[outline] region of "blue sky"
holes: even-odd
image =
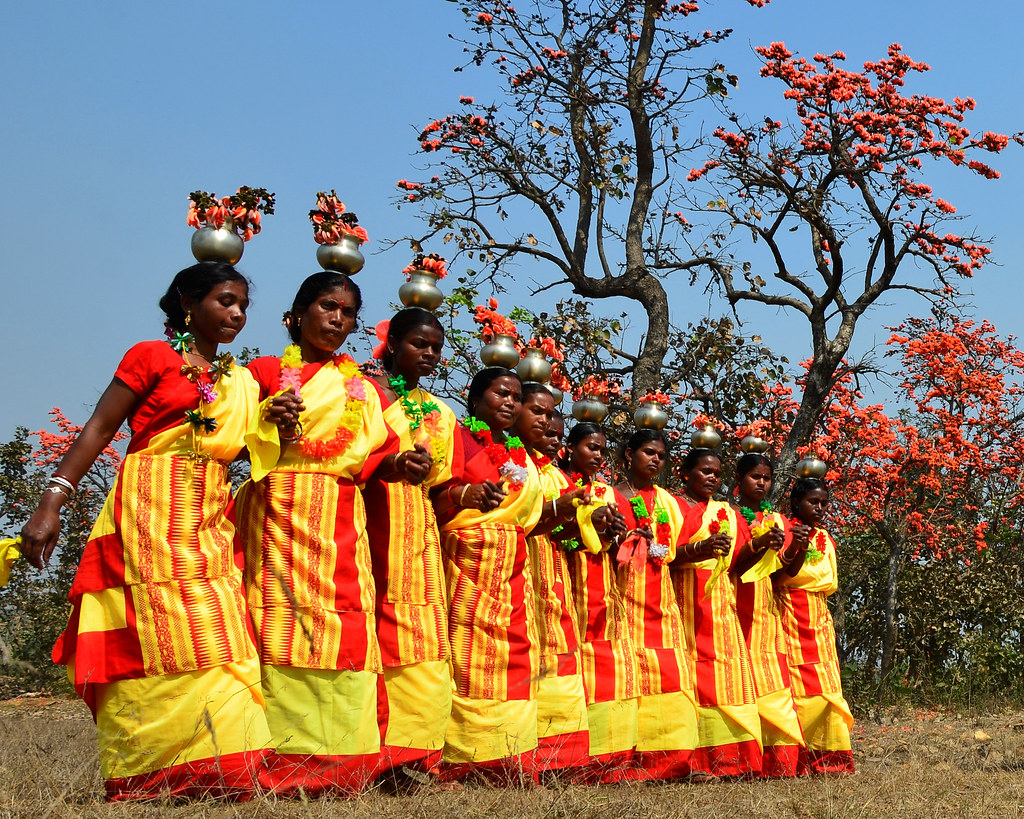
[[[317,269],[311,230],[305,216],[317,190],[335,188],[370,233],[367,268],[357,277],[365,293],[364,320],[369,325],[386,316],[410,253],[403,246],[383,253],[384,240],[416,232],[415,210],[392,207],[395,180],[416,177],[418,127],[455,108],[460,94],[493,99],[493,79],[486,71],[451,72],[463,56],[446,34],[462,27],[458,5],[444,0],[378,0],[374,2],[253,2],[237,7],[205,3],[57,2],[46,4],[6,3],[0,39],[3,113],[0,136],[5,161],[0,169],[0,261],[5,312],[0,335],[6,353],[7,399],[0,406],[0,440],[7,440],[17,424],[39,429],[51,407],[60,405],[75,422],[83,423],[126,348],[163,330],[156,302],[177,270],[191,263],[185,197],[196,187],[226,195],[243,183],[277,192],[278,210],[248,246],[239,267],[256,283],[248,326],[237,343],[276,353],[285,342],[279,319],[301,279]],[[696,19],[701,27],[733,27],[734,35],[720,57],[742,80],[735,99],[753,115],[782,112],[779,84],[757,78],[752,46],[780,40],[805,55],[843,49],[851,66],[880,57],[892,41],[934,69],[910,89],[946,97],[973,96],[979,103],[969,127],[1006,133],[1022,129],[1019,7],[1008,2],[865,2],[849,4],[778,0],[757,11],[740,0],[716,0]],[[936,189],[993,241],[996,266],[986,267],[973,282],[977,315],[990,318],[1004,335],[1020,328],[1015,269],[1023,251],[1017,226],[1024,155],[1013,149],[993,160],[1003,179],[989,183],[961,174],[942,175]],[[795,358],[806,352],[806,330],[763,308],[745,310],[748,331]],[[888,337],[883,327],[924,306],[895,300],[866,318],[856,348],[864,350]],[[698,319],[708,305],[699,298],[672,316],[677,323]]]

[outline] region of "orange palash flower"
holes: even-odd
[[[608,400],[611,395],[617,395],[621,393],[621,386],[607,379],[593,374],[588,376],[573,392],[574,397],[577,401],[589,395],[603,401]]]
[[[564,354],[553,338],[547,337],[538,338],[534,336],[525,346],[521,352],[524,357],[527,348],[540,349],[544,351],[546,357],[553,362],[559,362],[564,361]]]
[[[481,339],[486,342],[490,341],[495,334],[509,336],[518,340],[518,332],[513,322],[495,310],[498,304],[496,299],[491,298],[488,302],[492,309],[488,309],[481,305],[476,306],[473,320],[482,325],[481,332]]]
[[[665,393],[655,390],[657,391],[651,391],[646,394],[640,399],[640,403],[650,402],[651,403],[656,403],[667,406],[671,403],[671,398]]]
[[[199,191],[193,191],[189,196],[190,206],[186,222],[197,230],[204,227],[223,228],[229,218],[233,229],[245,242],[261,231],[261,214],[274,214],[275,195],[263,188],[253,188],[242,185],[234,195],[217,198],[216,194]]]
[[[418,270],[426,270],[435,274],[438,279],[442,279],[447,276],[446,260],[442,257],[435,253],[426,255],[422,254],[417,255],[402,271],[407,277],[412,273]]]
[[[718,432],[723,432],[726,428],[722,422],[706,414],[701,413],[695,417],[691,425],[693,428],[702,429],[709,425],[713,426]]]
[[[322,191],[317,193],[316,208],[309,212],[309,218],[314,230],[314,240],[319,244],[335,244],[346,234],[354,236],[362,242],[370,240],[366,230],[358,224],[358,219],[354,213],[348,210],[338,197],[336,191],[332,189],[329,193]]]

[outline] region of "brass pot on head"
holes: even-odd
[[[695,432],[691,437],[691,448],[696,449],[702,449],[715,450],[720,446],[722,439],[720,435],[712,424],[706,424],[702,429]]]
[[[667,411],[657,402],[647,401],[641,403],[634,413],[633,417],[634,423],[638,429],[652,429],[659,430],[664,428],[667,424],[669,417]]]
[[[798,478],[824,479],[828,470],[827,464],[815,455],[809,453],[796,464],[795,473]]]
[[[399,287],[399,299],[405,307],[420,307],[427,310],[433,310],[440,306],[444,299],[444,293],[435,285],[438,279],[437,274],[432,271],[422,269],[409,272],[409,280]]]
[[[527,348],[525,354],[516,367],[517,373],[523,382],[532,382],[545,383],[551,378],[552,365],[546,358],[544,351],[538,348]]]
[[[243,255],[245,243],[239,235],[235,232],[233,219],[225,219],[224,225],[219,228],[208,226],[196,230],[191,237],[191,251],[198,262],[222,262],[233,265],[238,263]]]
[[[595,397],[589,395],[575,401],[572,407],[572,415],[577,421],[599,423],[608,415],[609,410],[606,404]]]
[[[762,454],[769,450],[769,443],[762,438],[752,435],[748,435],[743,438],[740,443],[740,450],[744,453],[753,453]]]
[[[510,370],[517,365],[520,360],[520,355],[515,345],[515,340],[511,335],[495,334],[490,342],[483,347],[480,352],[481,361],[488,367],[492,366],[503,367]]]
[[[319,244],[316,253],[316,259],[323,269],[351,276],[360,271],[364,265],[365,259],[360,249],[363,240],[351,233],[344,233],[337,243]]]

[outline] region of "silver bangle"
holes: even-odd
[[[43,492],[47,492],[59,494],[66,496],[64,497],[70,500],[71,494],[61,486],[48,486]]]
[[[75,485],[71,483],[68,479],[56,474],[55,474],[49,478],[49,483],[58,485],[65,488],[69,494],[73,493],[76,489]],[[70,494],[67,496],[70,497]]]

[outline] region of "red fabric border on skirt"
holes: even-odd
[[[142,774],[104,780],[105,797],[110,802],[171,797],[213,797],[243,801],[250,799],[260,791],[258,780],[264,775],[272,750],[255,750],[235,753],[176,765]]]

